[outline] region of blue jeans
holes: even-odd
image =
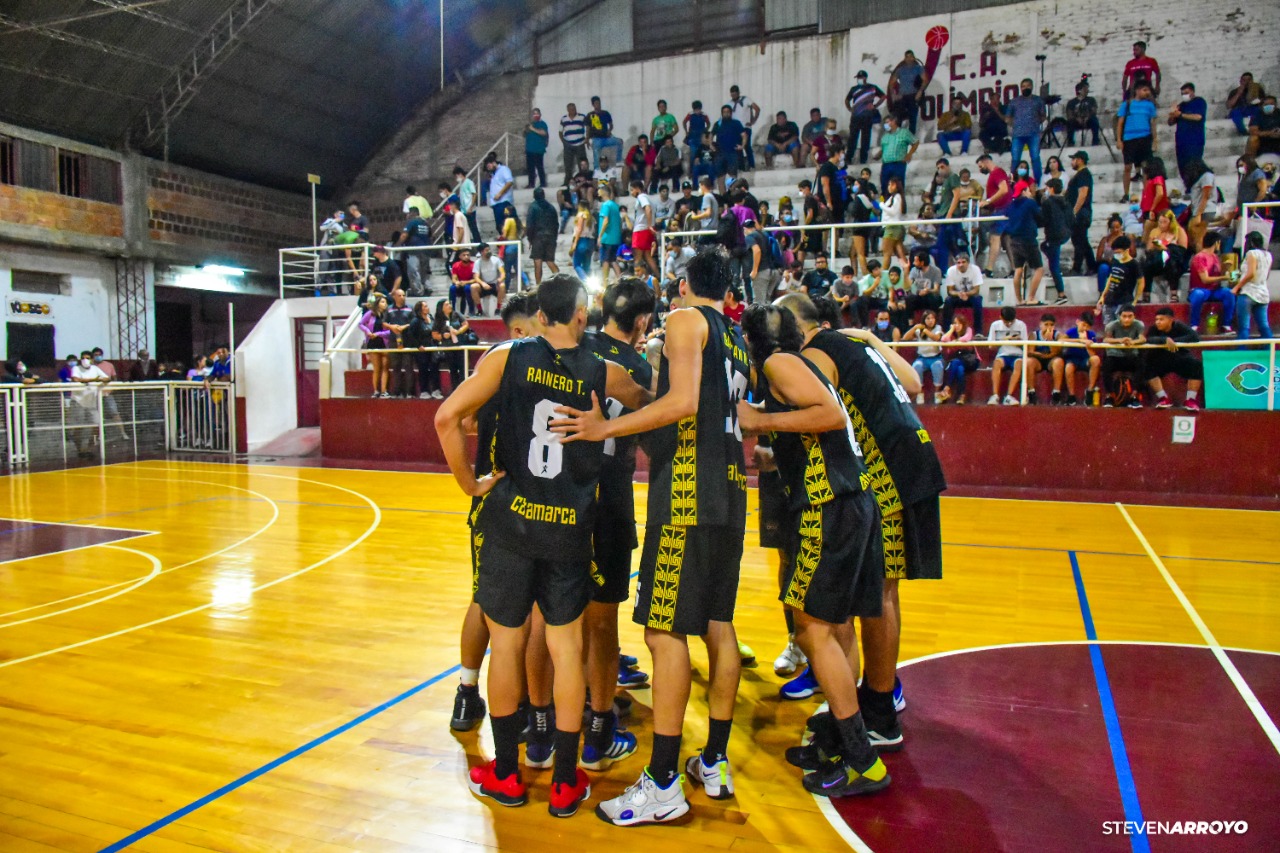
[[[935,392],[941,390],[944,371],[944,364],[942,356],[918,356],[911,364],[923,384],[926,369],[931,373]]]
[[[471,211],[465,214],[469,229],[471,241],[477,243],[481,241],[480,230],[478,225],[478,221],[476,212],[473,208]]]
[[[1040,137],[1038,133],[1030,136],[1013,136],[1011,145],[1012,171],[1016,174],[1018,164],[1022,159],[1025,150],[1036,182],[1038,185],[1042,176],[1042,165],[1040,161]]]
[[[1200,325],[1201,313],[1204,303],[1211,301],[1220,302],[1223,307],[1222,322],[1226,324],[1233,321],[1236,314],[1236,296],[1229,287],[1221,284],[1214,288],[1192,288],[1189,295],[1190,311],[1190,323],[1194,328]]]
[[[615,152],[614,159],[610,162],[615,165],[619,164],[623,156],[621,140],[616,137],[603,138],[602,137],[590,139],[593,153],[593,169],[599,169],[601,153],[603,149],[612,148]]]
[[[1097,273],[1098,291],[1100,295],[1104,291],[1109,275],[1112,266],[1106,262],[1100,262],[1097,268]]]
[[[496,202],[491,207],[493,214],[497,235],[496,239],[502,239],[502,234],[505,221],[509,218],[516,218],[518,223],[518,217],[514,206],[510,201]],[[478,236],[474,238],[478,241],[480,239]]]
[[[950,156],[952,152],[949,147],[949,143],[954,142],[959,142],[961,146],[960,154],[968,154],[972,134],[970,129],[961,131],[953,131],[939,132],[937,135],[937,140],[944,155]]]
[[[1245,105],[1231,110],[1229,116],[1235,125],[1238,132],[1242,135],[1248,135],[1248,129],[1247,125],[1259,112],[1259,107],[1255,105]]]
[[[888,180],[892,177],[897,177],[903,190],[902,194],[904,198],[906,197],[905,186],[905,177],[907,165],[904,161],[882,163],[882,167],[880,175],[880,189],[882,193],[887,193]]]
[[[575,273],[580,279],[585,279],[589,274],[595,247],[593,241],[585,239],[579,239],[573,250],[572,263]]]
[[[965,393],[965,385],[967,372],[965,361],[959,357],[953,357],[946,362],[945,369],[946,385],[953,389],[953,393],[960,395]]]
[[[1048,268],[1053,280],[1055,287],[1061,295],[1065,295],[1065,288],[1061,268],[1061,245],[1052,243],[1046,240],[1041,244],[1047,263]]]
[[[1075,134],[1080,131],[1081,137],[1081,144],[1084,144],[1084,134],[1087,129],[1092,135],[1092,145],[1099,145],[1100,126],[1096,115],[1091,115],[1083,126],[1078,126],[1068,123],[1067,138],[1067,144],[1071,146],[1075,146]]]
[[[1251,324],[1257,326],[1261,338],[1268,339],[1273,336],[1268,321],[1268,313],[1269,303],[1254,302],[1251,298],[1242,293],[1237,297],[1236,310],[1236,325],[1238,339],[1247,340],[1251,333]]]

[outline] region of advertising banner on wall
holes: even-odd
[[[1267,410],[1267,375],[1269,367],[1269,353],[1264,349],[1248,351],[1231,351],[1205,350],[1203,354],[1206,404],[1208,409]],[[1280,368],[1270,377],[1276,390],[1275,398],[1280,403]]]
[[[54,316],[52,300],[48,297],[40,297],[26,296],[14,293],[7,299],[7,317],[10,322],[38,322],[47,323],[53,320]]]

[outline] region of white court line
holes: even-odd
[[[1116,501],[1115,505],[1198,630],[1278,753],[1280,753],[1280,731],[1261,704],[1237,668],[1167,569],[1162,560],[1156,553],[1123,504]]]
[[[149,560],[152,565],[152,570],[148,575],[144,576],[131,585],[107,596],[54,612],[42,614],[21,620],[0,624],[0,629],[3,629],[33,622],[96,605],[106,601],[128,593],[147,583],[162,573],[162,564],[154,555],[133,549],[112,544],[102,544],[101,547],[122,551],[139,555]]]
[[[279,505],[266,495],[247,488],[212,481],[158,477],[134,477],[133,479],[157,480],[168,482],[196,483],[232,489],[248,493],[265,502],[271,507],[272,516],[264,526],[245,537],[223,548],[195,559],[163,570],[161,574],[169,573],[221,555],[241,546],[263,534],[275,524],[280,514]],[[53,606],[111,590],[136,582],[141,578],[134,578],[55,600],[0,614],[0,619]],[[95,476],[68,472],[62,472],[69,475],[84,476]],[[144,535],[160,535],[157,533],[148,533]],[[35,559],[33,557],[18,559]],[[81,546],[85,548],[95,546]]]
[[[349,493],[361,499],[373,510],[374,516],[372,523],[360,536],[339,550],[301,569],[254,587],[251,591],[255,593],[300,576],[332,561],[354,549],[374,533],[381,523],[382,515],[380,508],[365,495],[342,486],[302,478],[258,473],[255,475],[328,487]],[[210,609],[215,605],[212,602],[116,631],[29,655],[0,662],[0,669],[90,645]]]

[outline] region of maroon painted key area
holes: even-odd
[[[29,558],[96,545],[105,544],[147,535],[145,531],[112,528],[92,527],[74,524],[51,523],[8,519],[0,519],[0,563]]]

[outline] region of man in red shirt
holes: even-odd
[[[1190,262],[1190,288],[1188,298],[1190,305],[1190,323],[1193,330],[1199,331],[1201,311],[1206,302],[1215,301],[1222,303],[1223,328],[1219,331],[1230,334],[1235,311],[1236,295],[1226,283],[1228,277],[1223,271],[1219,258],[1219,236],[1213,232],[1207,232],[1202,239],[1203,249],[1193,256]]]
[[[1125,100],[1132,96],[1138,83],[1145,81],[1151,84],[1153,95],[1158,96],[1160,89],[1160,80],[1161,76],[1158,62],[1146,54],[1146,44],[1143,40],[1133,43],[1132,49],[1134,58],[1125,64],[1122,80]]]
[[[987,177],[986,196],[982,205],[984,215],[1001,215],[1015,197],[1011,190],[1009,176],[1001,167],[995,165],[990,155],[984,153],[977,161],[979,171]],[[990,223],[987,268],[982,271],[985,276],[992,277],[995,266],[1001,252],[1006,222],[1001,221]]]
[[[470,249],[464,248],[458,252],[458,259],[451,268],[450,302],[456,312],[465,309],[464,315],[472,315],[476,313],[476,308],[473,303],[471,293],[471,286],[483,284],[475,270],[475,266],[471,258]]]

